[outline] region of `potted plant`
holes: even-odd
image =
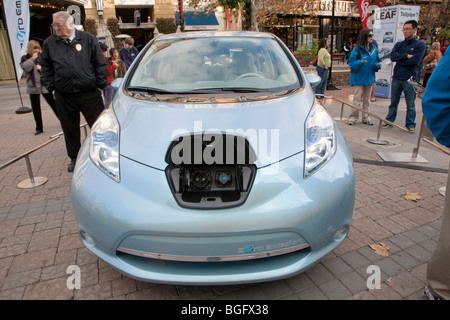
[[[298,48],[294,55],[301,66],[304,67],[309,66],[311,62],[314,58],[317,53],[318,45],[319,40],[314,40],[312,48],[303,45]]]

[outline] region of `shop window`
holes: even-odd
[[[116,6],[116,17],[120,18],[122,23],[133,23],[135,22],[134,17],[134,13],[137,8],[140,11],[141,23],[153,22],[153,7],[131,8],[117,8]]]

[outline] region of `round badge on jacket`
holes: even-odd
[[[75,48],[76,48],[77,51],[81,51],[82,49],[82,48],[81,44],[76,44]]]

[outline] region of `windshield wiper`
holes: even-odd
[[[222,88],[216,87],[212,88],[205,88],[193,90],[185,93],[190,93],[188,92],[195,93],[201,93],[222,92],[228,92],[245,93],[266,92],[270,90],[264,89],[249,88],[237,87],[224,87]]]
[[[257,92],[266,92],[271,90],[265,89],[250,88],[236,87],[225,87],[227,88],[223,88],[220,90],[224,91],[241,92],[239,93],[246,92],[250,92],[248,93]]]
[[[129,87],[126,89],[130,91],[134,91],[143,92],[151,95],[158,94],[175,94],[172,92],[161,89],[149,87],[132,86],[134,87]]]
[[[226,87],[222,88],[218,87],[208,88],[203,88],[195,89],[187,91],[169,91],[151,87],[147,87],[133,86],[126,88],[130,91],[134,91],[143,92],[150,95],[154,95],[158,94],[165,95],[169,94],[174,95],[178,95],[201,94],[207,94],[224,92],[247,93],[252,93],[269,92],[271,91],[266,89],[262,89],[239,87]]]

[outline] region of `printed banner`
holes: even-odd
[[[363,29],[367,28],[372,29],[372,25],[373,21],[369,19],[371,19],[372,13],[375,9],[380,7],[384,7],[387,0],[374,0],[372,5],[370,4],[371,0],[357,0],[358,8]]]
[[[29,0],[15,0],[13,1],[9,0],[7,1],[3,1],[3,5],[4,9],[6,26],[8,32],[11,50],[16,73],[17,80],[18,82],[21,78],[23,71],[20,66],[20,62],[21,58],[26,52],[27,45],[29,40],[30,20]]]

